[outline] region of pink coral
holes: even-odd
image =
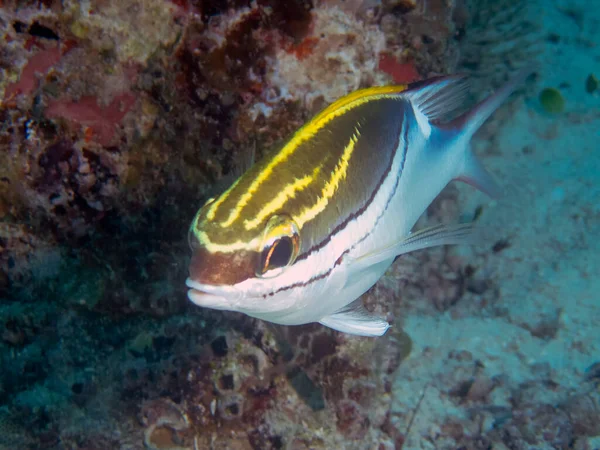
[[[378,69],[392,76],[395,83],[402,84],[410,83],[418,80],[421,78],[413,62],[400,63],[395,57],[386,53],[380,53],[379,58]]]
[[[95,141],[104,146],[115,144],[115,137],[116,129],[121,123],[123,119],[133,106],[137,98],[132,93],[126,92],[115,97],[109,105],[103,107],[98,104],[98,99],[92,96],[85,96],[76,101],[65,99],[50,100],[45,112],[47,117],[53,119],[61,118],[73,123],[90,129]],[[86,132],[86,140],[93,138]]]
[[[12,102],[19,95],[29,95],[38,85],[38,77],[45,74],[55,65],[59,62],[62,56],[59,46],[40,50],[31,57],[21,72],[18,82],[9,84],[5,90],[4,101],[6,103]]]

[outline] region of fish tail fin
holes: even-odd
[[[476,157],[471,148],[470,141],[477,130],[528,77],[533,72],[530,68],[521,71],[502,87],[478,104],[472,109],[447,123],[437,125],[438,130],[444,135],[444,139],[455,142],[462,152],[454,179],[466,182],[494,198],[501,196],[502,191],[493,178]]]

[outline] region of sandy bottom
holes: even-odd
[[[488,203],[481,218],[508,247],[493,253],[487,248],[451,250],[477,270],[476,275],[494,288],[468,293],[444,313],[414,307],[402,320],[402,326],[413,340],[413,351],[398,371],[394,389],[396,421],[405,430],[416,410],[405,448],[453,448],[448,424],[460,423],[465,435],[487,435],[503,421],[510,420],[525,403],[559,405],[571,396],[593,391],[588,370],[600,356],[600,140],[600,95],[586,92],[585,83],[590,73],[600,76],[600,50],[596,45],[600,36],[600,10],[584,0],[573,2],[549,1],[544,11],[544,34],[554,32],[560,36],[557,43],[544,42],[537,79],[513,106],[512,116],[499,127],[492,120],[475,140],[474,146],[484,163],[507,190],[506,198],[494,205],[468,187],[459,186],[461,210],[472,211],[482,202]],[[552,115],[543,111],[537,97],[544,87],[558,87],[566,100],[564,113]],[[580,448],[599,448],[600,437],[581,436],[573,435]],[[533,443],[531,448],[557,448],[549,444]]]

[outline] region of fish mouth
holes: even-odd
[[[221,310],[236,310],[237,300],[239,295],[228,286],[216,286],[203,284],[188,278],[186,281],[186,285],[190,288],[187,295],[190,300],[198,306]]]

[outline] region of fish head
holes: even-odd
[[[237,311],[258,317],[263,313],[273,314],[293,307],[298,298],[282,287],[289,283],[289,272],[293,267],[301,248],[301,233],[298,225],[292,216],[282,213],[272,215],[255,226],[250,227],[244,226],[244,221],[220,221],[211,214],[215,201],[209,201],[197,214],[190,227],[188,240],[192,250],[192,254],[187,282],[189,299],[197,305],[215,309]]]

